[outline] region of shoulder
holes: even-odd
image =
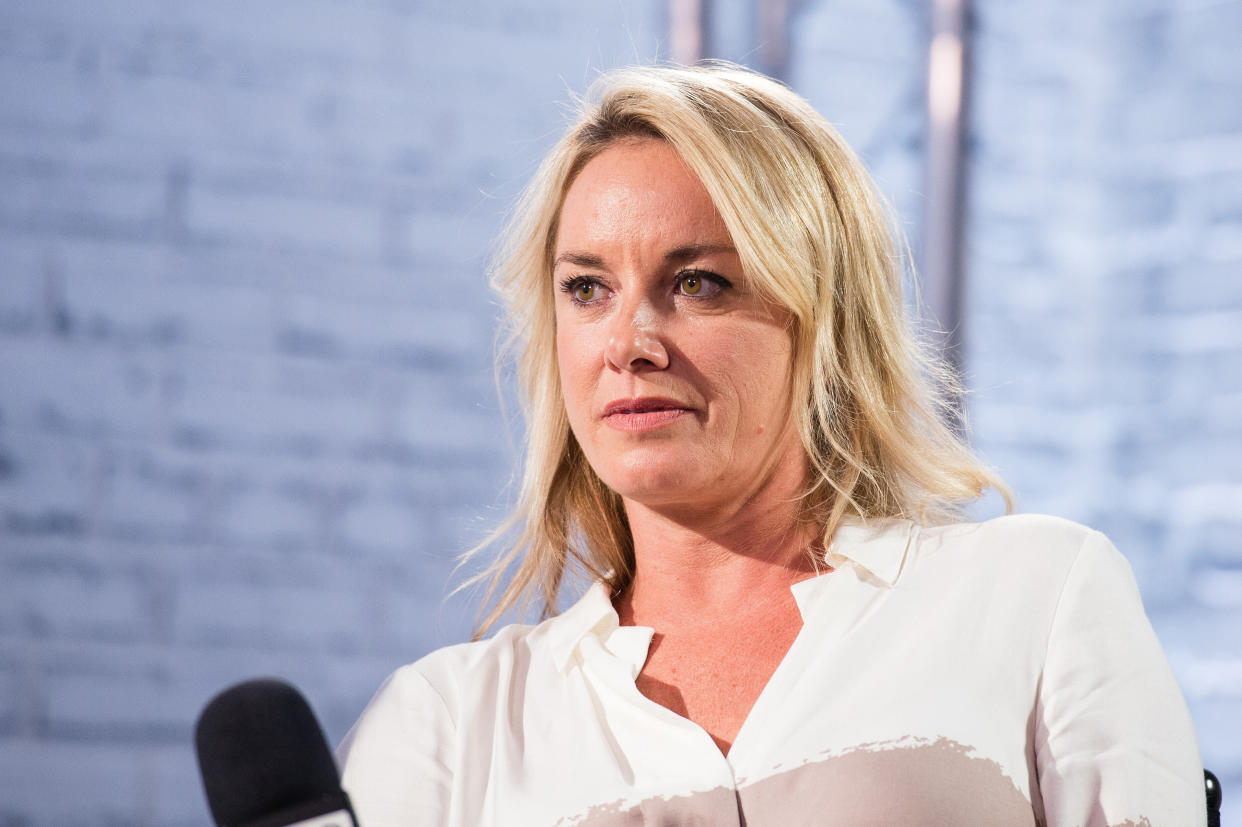
[[[554,686],[566,665],[569,655],[579,638],[607,618],[616,619],[607,590],[600,584],[595,584],[569,609],[536,625],[516,624],[504,626],[487,639],[443,647],[398,670],[389,677],[379,693],[424,708],[440,708],[456,722],[482,708],[495,708],[499,698],[509,697],[511,688]]]
[[[1032,542],[1047,546],[1052,545],[1081,543],[1082,539],[1094,531],[1079,523],[1064,518],[1042,514],[1011,514],[979,522],[968,522],[922,527],[921,532],[926,536],[966,541],[977,540],[1011,543]]]
[[[1103,534],[1073,521],[1045,515],[1026,514],[1006,516],[982,522],[923,527],[916,531],[908,553],[906,570],[911,574],[910,583],[936,589],[952,589],[987,595],[996,600],[1013,602],[1016,607],[1032,611],[1038,606],[1053,611],[1067,593],[1075,592],[1074,584],[1081,586],[1111,581],[1113,587],[1136,593],[1130,564]]]
[[[920,528],[918,535],[919,556],[960,555],[976,558],[976,562],[991,559],[1001,564],[1013,565],[1027,560],[1047,566],[1070,566],[1087,549],[1107,549],[1116,553],[1111,544],[1101,533],[1081,524],[1063,518],[1039,514],[1008,515],[977,523],[962,523]]]
[[[573,650],[583,637],[604,626],[617,626],[617,618],[607,586],[599,581],[590,585],[574,604],[564,611],[536,625],[515,624],[503,627],[488,639],[446,647],[433,652],[410,666],[427,681],[447,693],[467,683],[502,688],[509,681],[537,676],[551,680],[565,668]]]
[[[505,626],[486,639],[447,646],[433,651],[416,661],[398,669],[388,681],[411,691],[434,691],[456,716],[463,692],[472,687],[488,686],[497,687],[512,681],[518,674],[527,672],[547,657],[546,632],[551,620],[537,625],[514,624]]]
[[[350,753],[356,742],[373,737],[388,742],[397,734],[427,731],[450,732],[476,714],[478,705],[487,703],[480,692],[502,693],[523,670],[529,669],[533,639],[538,640],[538,626],[512,625],[503,628],[489,639],[443,647],[393,671],[375,693],[364,712],[341,746],[342,754]]]

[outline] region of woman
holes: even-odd
[[[489,570],[498,598],[484,628],[537,592],[548,619],[536,626],[504,626],[491,639],[440,650],[399,671],[386,683],[343,745],[344,779],[363,824],[891,824],[1016,825],[1195,824],[1204,821],[1201,767],[1187,710],[1145,617],[1127,564],[1102,535],[1051,517],[1007,517],[977,525],[952,522],[959,506],[1000,482],[974,460],[943,422],[943,407],[923,377],[944,378],[917,349],[903,323],[900,270],[881,204],[858,160],[807,103],[775,82],[735,67],[629,69],[603,78],[579,119],[546,160],[521,202],[494,275],[514,322],[527,408],[529,448],[516,517],[519,542]],[[563,579],[577,565],[595,582],[571,609],[554,612]]]

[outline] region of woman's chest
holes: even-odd
[[[778,669],[799,632],[800,620],[796,619],[766,626],[721,624],[704,633],[681,635],[656,633],[646,661],[636,680],[636,687],[643,696],[701,727],[710,735],[722,753],[727,753],[750,712]]]
[[[1034,825],[1027,717],[1018,704],[990,703],[985,689],[976,692],[959,682],[956,701],[929,680],[919,683],[890,675],[885,682],[863,674],[843,674],[838,685],[809,686],[762,699],[743,723],[727,758],[704,726],[648,700],[631,684],[631,693],[590,680],[538,714],[528,714],[522,732],[500,734],[486,775],[467,767],[483,785],[461,797],[468,810],[485,801],[484,815],[470,823],[553,823],[587,825],[654,824],[710,824],[855,825],[864,823]],[[520,754],[511,751],[515,740],[523,745]]]
[[[493,732],[490,767],[461,768],[481,784],[463,795],[495,815],[494,824],[520,813],[531,823],[598,824],[743,824],[970,823],[967,813],[987,814],[980,824],[1028,825],[1033,823],[1029,723],[1033,710],[1035,680],[1016,653],[981,650],[976,642],[912,631],[922,644],[876,646],[877,638],[831,641],[813,636],[784,647],[740,634],[720,636],[766,666],[727,674],[728,652],[709,650],[715,659],[702,672],[718,684],[674,672],[688,716],[648,697],[638,679],[603,654],[579,661],[553,692],[526,691],[522,710],[510,710],[506,730]],[[695,709],[701,697],[734,697],[733,707]],[[715,738],[727,724],[735,728],[727,759]],[[648,665],[658,665],[659,646],[649,652]]]

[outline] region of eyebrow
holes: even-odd
[[[568,263],[576,266],[603,269],[603,260],[600,256],[589,253],[573,251],[568,251],[558,255],[553,265],[558,265],[562,263]]]
[[[682,245],[672,249],[664,254],[664,261],[672,263],[678,263],[695,259],[705,255],[724,253],[737,254],[737,249],[730,245],[705,243]],[[577,251],[567,251],[557,256],[553,265],[566,263],[581,267],[596,268],[602,269],[604,265],[603,259],[595,254]]]
[[[679,246],[665,253],[664,258],[666,262],[681,262],[691,260],[707,255],[721,253],[731,253],[736,254],[736,250],[732,245],[704,243],[706,244],[693,244]]]

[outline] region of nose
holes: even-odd
[[[622,307],[612,323],[605,354],[606,363],[615,370],[627,372],[639,372],[645,370],[662,370],[668,367],[669,355],[663,336],[658,315],[648,302],[642,301],[631,307]]]

